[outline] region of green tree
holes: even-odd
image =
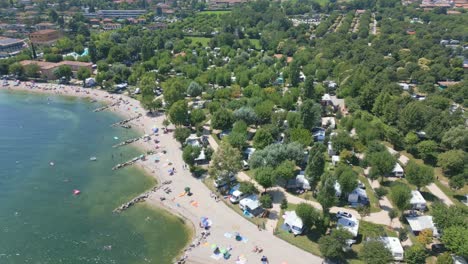
[[[364,243],[363,247],[359,254],[360,258],[366,263],[371,264],[383,264],[390,263],[393,261],[393,257],[391,251],[387,248],[385,247],[384,243],[379,240],[371,240],[364,242]]]
[[[431,210],[432,210],[432,214],[436,227],[440,230],[444,230],[452,226],[468,226],[468,218],[465,217],[468,213],[468,209],[464,206],[457,206],[455,205],[448,207],[442,202],[438,201],[433,203]]]
[[[305,128],[310,130],[316,126],[319,122],[321,117],[321,108],[319,104],[314,103],[314,101],[310,100],[305,100],[300,107],[300,113],[302,122]]]
[[[90,77],[91,75],[91,70],[88,68],[84,67],[80,67],[77,72],[77,77],[78,79],[83,81],[83,87],[84,87],[86,83],[86,79]]]
[[[449,175],[453,175],[463,171],[464,167],[467,162],[467,157],[465,152],[461,150],[450,150],[439,155],[437,165],[441,167],[442,167],[443,171]]]
[[[259,201],[260,203],[263,208],[272,208],[272,205],[273,203],[271,195],[267,194],[263,194],[265,195],[260,196]]]
[[[425,140],[420,142],[419,142],[416,147],[418,151],[419,156],[423,159],[426,160],[432,160],[435,158],[438,147],[437,143],[435,141],[431,140]]]
[[[399,183],[395,183],[391,188],[390,194],[390,198],[393,204],[402,212],[408,209],[410,205],[409,202],[412,196],[411,195],[411,191],[408,186]]]
[[[243,193],[244,194],[254,194],[258,193],[258,191],[254,184],[251,182],[240,182],[239,187],[239,191]]]
[[[296,207],[295,211],[296,215],[302,220],[304,230],[308,230],[314,226],[318,226],[321,220],[321,217],[320,212],[313,207],[309,204],[305,203],[301,203]]]
[[[247,137],[246,133],[241,133],[232,131],[227,137],[227,140],[231,146],[235,147],[236,148],[241,149],[246,146]]]
[[[289,160],[285,160],[275,168],[276,179],[277,178],[281,178],[287,181],[288,180],[295,178],[296,174],[295,173],[296,169],[296,165],[294,161]]]
[[[258,149],[262,149],[271,144],[275,141],[274,140],[271,134],[266,129],[262,128],[261,128],[257,130],[253,139],[253,146]]]
[[[183,159],[189,166],[193,166],[195,163],[195,159],[199,156],[201,152],[201,148],[197,146],[188,145],[184,147],[183,152]]]
[[[416,244],[412,246],[405,250],[404,256],[406,263],[411,264],[418,264],[425,263],[425,260],[428,255],[425,248],[421,245],[420,244]]]
[[[254,177],[257,182],[263,187],[265,192],[266,192],[268,188],[272,187],[276,181],[276,175],[274,169],[271,167],[264,167],[255,171],[255,175]]]
[[[449,252],[445,252],[437,257],[437,259],[436,264],[453,264],[453,260],[451,254]]]
[[[204,111],[201,109],[195,109],[191,111],[190,116],[190,120],[191,124],[195,126],[204,122],[206,118]]]
[[[176,102],[185,98],[186,88],[187,87],[185,83],[186,82],[181,79],[177,78],[172,78],[167,81],[162,85],[163,87],[163,91],[164,99],[168,107],[172,106],[172,104]]]
[[[300,68],[297,62],[293,61],[291,64],[290,69],[290,74],[291,84],[293,87],[297,87],[300,81]]]
[[[30,65],[26,65],[24,68],[25,75],[30,78],[36,78],[40,77],[40,67],[36,64],[28,64]]]
[[[336,204],[337,200],[336,195],[336,191],[334,187],[336,182],[335,178],[329,175],[325,174],[321,177],[326,179],[322,182],[322,185],[318,192],[317,198],[318,202],[322,205],[322,207],[324,214],[328,214],[330,208]]]
[[[347,197],[347,194],[351,193],[358,185],[358,180],[357,182],[358,177],[357,173],[353,171],[350,167],[346,165],[342,165],[343,169],[344,168],[342,172],[338,175],[337,176],[339,185],[340,183],[341,190],[344,195],[344,197]]]
[[[72,70],[71,70],[70,66],[66,65],[61,65],[56,69],[54,70],[54,74],[56,78],[64,78],[68,80],[73,76]]]
[[[409,161],[409,162],[406,167],[406,173],[405,171],[406,178],[410,184],[417,186],[418,190],[422,187],[426,186],[434,181],[434,172],[432,168],[428,166],[424,165],[420,165],[413,161]]]
[[[468,134],[465,127],[466,126],[460,125],[459,126],[453,127],[449,129],[449,130],[445,132],[442,138],[442,143],[445,147],[449,148],[466,150],[468,146]]]
[[[185,100],[181,100],[179,101],[174,103],[170,108],[168,112],[169,118],[171,122],[175,125],[183,125],[188,123],[189,117],[188,108],[187,104]]]
[[[300,144],[296,142],[285,144],[273,144],[269,145],[263,149],[255,151],[252,155],[249,161],[251,168],[257,168],[265,166],[269,166],[274,167],[281,163],[285,160],[289,160],[294,161],[298,164],[303,161],[304,157],[304,153],[303,148]]]
[[[293,128],[295,129],[291,129],[290,136],[291,137],[291,141],[296,141],[300,143],[304,146],[308,146],[311,144],[312,140],[312,135],[310,131],[306,129],[300,128]]]
[[[202,86],[200,86],[197,82],[193,82],[193,80],[188,87],[187,90],[187,94],[192,97],[200,96],[203,90]]]
[[[307,76],[304,85],[304,97],[308,99],[315,99],[315,92],[314,81],[312,76]]]
[[[24,72],[25,71],[23,66],[19,63],[12,63],[8,68],[8,72],[17,76],[20,78],[23,76]]]
[[[209,174],[214,177],[223,176],[236,175],[238,171],[242,168],[241,162],[242,158],[241,154],[239,150],[231,146],[225,142],[221,142],[221,143],[216,151],[213,155],[212,160],[209,171]]]
[[[213,114],[211,121],[211,126],[215,129],[222,129],[222,130],[231,128],[232,125],[234,120],[233,114],[230,110],[223,108],[221,108]]]
[[[186,139],[190,136],[190,129],[189,129],[185,127],[177,127],[174,132],[174,137],[179,143],[184,144]]]
[[[339,153],[343,150],[352,150],[353,148],[353,144],[354,144],[353,140],[347,132],[342,130],[339,130],[337,134],[332,139],[332,144],[333,150]]]
[[[267,100],[260,103],[255,106],[254,110],[257,116],[257,121],[261,122],[262,123],[267,123],[270,121],[272,113],[273,113],[274,103],[271,101]]]
[[[369,160],[370,164],[372,167],[370,175],[369,174],[370,178],[375,179],[379,176],[383,177],[391,173],[396,163],[396,158],[392,155],[386,150],[378,152],[372,153],[366,158]]]
[[[342,229],[335,229],[330,235],[322,236],[318,242],[320,251],[325,258],[332,259],[338,259],[340,260],[344,258],[344,253],[343,248],[345,248],[347,244],[346,241],[353,238],[352,234],[346,230]]]
[[[325,167],[325,157],[324,155],[326,148],[323,144],[319,143],[315,143],[312,147],[309,152],[308,162],[306,167],[305,174],[311,185],[314,186],[317,184],[324,171]]]
[[[466,257],[468,256],[468,226],[452,226],[443,230],[442,241],[445,245],[450,250],[457,255],[461,256]]]

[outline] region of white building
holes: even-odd
[[[422,211],[426,210],[426,200],[425,200],[420,192],[416,190],[410,192],[412,196],[410,200],[410,204],[412,208],[412,210],[422,210]]]
[[[358,220],[354,218],[349,218],[341,217],[343,218],[339,218],[337,224],[337,228],[341,228],[346,230],[352,234],[354,239],[355,238],[356,238],[358,234],[359,224],[359,220]],[[347,241],[347,244],[350,245],[356,242],[355,240],[351,240]]]
[[[404,251],[402,246],[398,238],[396,237],[381,237],[380,240],[381,241],[383,242],[386,248],[390,250],[394,260],[398,261],[402,261],[404,257]]]
[[[298,235],[302,234],[303,230],[303,222],[301,218],[296,215],[295,211],[286,211],[283,217],[285,221],[284,223],[287,229],[288,227],[289,231],[290,233],[291,231],[294,235]]]
[[[418,216],[414,217],[406,217],[407,220],[410,226],[411,230],[414,234],[414,235],[418,235],[422,230],[427,229],[431,229],[433,232],[433,236],[435,237],[439,237],[439,235],[438,231],[435,226],[432,219],[432,216]]]
[[[333,155],[331,159],[333,166],[336,166],[340,161],[340,157],[337,155]]]
[[[398,162],[395,165],[394,169],[392,171],[393,176],[397,177],[401,177],[400,178],[404,176],[404,170]]]

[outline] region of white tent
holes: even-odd
[[[404,173],[404,171],[400,164],[397,162],[394,167],[393,171],[392,172],[395,177],[403,177]]]
[[[285,220],[285,224],[289,229],[289,231],[293,233],[295,235],[300,235],[303,231],[303,223],[301,219],[296,215],[295,211],[286,211],[283,217]]]

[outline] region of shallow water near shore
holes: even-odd
[[[111,210],[156,184],[153,179],[134,167],[129,167],[115,171],[110,170],[113,166],[141,154],[136,148],[128,147],[113,149],[112,145],[136,136],[136,132],[126,129],[109,127],[113,123],[123,119],[109,112],[92,113],[100,104],[91,103],[84,99],[14,92],[0,91],[0,263],[36,263],[107,263],[137,264],[144,263],[170,263],[185,245],[189,237],[189,231],[179,219],[165,212],[142,205],[135,206],[121,214],[113,214]],[[81,195],[73,196],[73,189],[81,190]],[[96,156],[98,161],[90,161],[90,156]]]

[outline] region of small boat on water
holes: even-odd
[[[73,195],[78,195],[82,192],[80,190],[76,189],[73,190]]]
[[[54,162],[51,161],[49,164],[50,166],[54,166],[55,165]]]
[[[90,161],[96,161],[97,159],[97,158],[93,156],[94,157],[90,157]]]

